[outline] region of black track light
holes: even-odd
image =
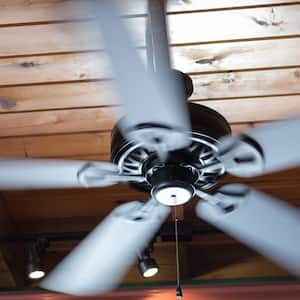
[[[147,278],[155,276],[158,272],[159,268],[157,263],[154,258],[153,259],[150,255],[151,250],[152,252],[152,248],[147,248],[139,255],[139,259],[138,268],[140,272],[143,277]]]
[[[40,256],[45,250],[48,243],[46,240],[42,239],[33,244],[28,247],[28,259],[27,270],[28,278],[32,280],[37,280],[43,278],[46,274],[46,273],[42,265]]]
[[[41,265],[36,263],[37,262],[29,262],[27,272],[28,270],[28,275],[29,279],[36,280],[43,278],[46,274],[46,273]]]

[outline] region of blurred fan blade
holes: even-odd
[[[97,22],[94,24],[99,24],[106,49],[110,57],[113,72],[119,92],[120,100],[126,114],[126,118],[120,123],[125,136],[130,139],[134,138],[148,146],[152,146],[159,151],[165,148],[167,151],[182,148],[188,145],[189,141],[188,136],[190,129],[190,124],[184,92],[183,85],[183,80],[171,72],[153,73],[151,72],[147,73],[123,23],[124,22],[118,15],[114,7],[114,1],[108,0],[97,1],[95,8],[97,15]],[[138,128],[144,128],[150,125],[154,130],[138,134],[131,134],[136,132]],[[181,133],[175,137],[171,134],[165,133],[167,128],[171,132]],[[159,127],[164,129],[159,131]]]
[[[245,186],[236,184],[224,186],[211,196],[201,191],[196,193],[204,200],[200,200],[196,208],[196,212],[199,217],[237,239],[263,255],[269,258],[296,275],[300,275],[300,241],[299,237],[300,225],[300,210],[260,192],[256,191]]]
[[[153,237],[167,217],[171,209],[163,205],[152,199],[144,204],[141,202],[132,202],[124,204],[118,207],[81,242],[49,275],[42,283],[42,287],[47,289],[75,295],[91,295],[110,290],[116,286],[142,250],[146,247],[148,243]]]
[[[227,154],[223,157],[225,165],[228,161],[227,160],[232,153],[231,160],[235,161],[234,153],[238,147],[242,145],[241,141],[250,138],[254,145],[261,154],[262,160],[261,167],[257,169],[253,172],[250,172],[252,162],[250,160],[247,165],[236,163],[226,169],[228,172],[241,177],[250,177],[286,169],[300,165],[300,117],[288,120],[275,122],[271,125],[258,127],[238,137],[232,137],[224,138],[221,142],[221,148],[228,148],[230,149]],[[243,150],[238,152],[240,153],[242,158],[240,161],[243,161],[243,151],[247,161],[247,152]],[[241,172],[241,168],[243,168],[243,172]],[[231,143],[233,147],[230,146]]]
[[[277,122],[270,126],[263,127],[255,129],[249,132],[248,135],[252,138],[259,144],[262,149],[264,157],[265,162],[264,169],[264,173],[285,169],[296,166],[300,164],[300,118],[296,118],[285,121]]]
[[[90,162],[82,161],[62,160],[40,159],[0,159],[0,190],[23,189],[62,188],[84,187],[95,186],[108,186],[117,183],[122,176],[118,174],[118,168],[113,164],[105,162]]]

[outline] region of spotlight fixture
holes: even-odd
[[[152,247],[148,247],[141,253],[140,254],[138,260],[139,260],[138,267],[140,274],[145,278],[149,278],[155,276],[158,272],[159,268],[157,263],[154,258],[150,257],[150,252],[154,251]]]
[[[41,254],[45,251],[47,244],[48,246],[48,242],[49,241],[42,239],[36,242],[28,247],[28,259],[27,270],[28,278],[32,280],[37,280],[43,278],[46,274],[41,262]]]
[[[42,267],[34,265],[35,264],[29,263],[28,266],[28,277],[33,280],[37,280],[43,278],[46,274]]]

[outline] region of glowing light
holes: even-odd
[[[35,280],[43,278],[46,274],[44,271],[40,270],[37,270],[30,272],[28,275],[30,279],[34,279]]]
[[[150,268],[143,273],[143,277],[150,278],[148,277],[152,277],[158,273],[158,268],[154,267],[152,268]]]

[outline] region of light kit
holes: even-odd
[[[41,256],[44,252],[48,244],[47,240],[41,239],[32,244],[28,246],[27,255],[28,262],[27,263],[27,274],[29,279],[32,280],[38,280],[43,278],[46,274],[46,272],[44,268],[41,260]]]
[[[158,265],[155,259],[150,256],[150,252],[153,252],[153,248],[151,247],[145,249],[139,254],[138,261],[138,268],[141,275],[145,278],[149,278],[154,276],[158,273],[159,269]]]

